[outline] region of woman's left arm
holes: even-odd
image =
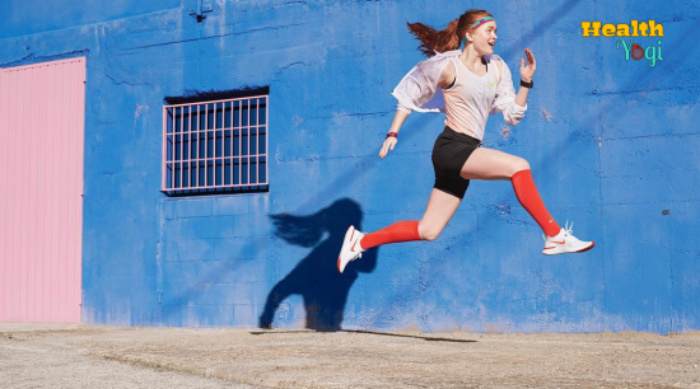
[[[527,101],[529,89],[521,86],[516,94],[514,90],[512,76],[507,64],[503,60],[499,58],[497,65],[499,68],[500,75],[498,83],[496,87],[496,97],[493,104],[493,109],[502,112],[505,122],[511,125],[517,125],[524,118],[527,107]],[[528,57],[527,65],[521,58],[520,69],[520,76],[522,80],[527,82],[531,81],[535,71],[535,67],[534,56],[530,50],[526,48],[525,52]],[[517,84],[520,85],[520,79]]]
[[[525,59],[521,58],[520,63],[520,74],[521,80],[528,83],[532,81],[534,74],[536,70],[536,60],[532,52],[529,48],[525,48],[525,53],[527,57],[527,63],[525,63]],[[527,105],[527,99],[530,88],[520,86],[520,87],[516,96],[515,101],[518,105],[523,106]]]

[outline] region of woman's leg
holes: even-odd
[[[471,155],[464,164],[460,172],[462,177],[466,179],[483,179],[487,180],[504,179],[510,179],[516,172],[524,170],[530,169],[530,166],[526,159],[497,150],[484,147],[478,147]]]
[[[507,153],[492,149],[481,147],[476,149],[462,167],[461,176],[467,179],[511,179],[517,197],[521,204],[539,225],[547,236],[552,237],[558,234],[561,229],[546,208],[537,190],[531,174],[529,163],[525,159]]]
[[[438,189],[433,188],[423,216],[418,225],[420,235],[422,239],[429,240],[436,240],[453,216],[461,203],[461,199],[453,195]]]
[[[341,274],[349,262],[361,257],[363,251],[385,244],[421,240],[433,240],[437,238],[452,217],[461,202],[460,198],[437,189],[433,189],[424,214],[420,221],[414,220],[400,221],[382,229],[365,235],[350,226],[347,231],[337,261],[338,270]]]
[[[365,250],[385,244],[419,240],[433,240],[437,238],[457,210],[461,200],[457,197],[437,189],[433,189],[425,211],[421,220],[400,221],[382,229],[365,235],[360,242],[360,246]]]

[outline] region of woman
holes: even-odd
[[[491,14],[484,10],[469,10],[448,25],[446,30],[438,31],[419,23],[408,24],[411,32],[422,41],[421,50],[427,55],[432,57],[416,65],[400,82],[393,92],[399,103],[389,131],[378,154],[382,159],[396,146],[400,128],[411,111],[425,112],[437,110],[430,107],[442,91],[446,117],[444,130],[435,142],[432,157],[436,180],[422,220],[401,221],[375,232],[364,234],[352,226],[347,229],[337,262],[338,270],[342,273],[348,263],[360,257],[363,251],[384,244],[408,241],[436,239],[457,210],[471,179],[509,179],[521,204],[541,227],[546,236],[543,254],[550,255],[587,251],[595,245],[593,241],[582,241],[574,237],[570,228],[561,228],[546,209],[535,186],[528,163],[525,159],[481,146],[489,112],[501,111],[506,122],[514,126],[521,121],[526,111],[528,94],[533,85],[536,62],[531,50],[525,49],[526,60],[520,60],[520,87],[518,93],[514,92],[511,74],[506,63],[492,52],[496,42],[496,22]],[[463,42],[463,50],[458,49]]]

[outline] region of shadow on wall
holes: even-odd
[[[314,249],[298,263],[291,272],[276,284],[268,295],[264,309],[259,319],[259,328],[271,328],[275,313],[281,302],[291,295],[298,294],[302,296],[306,313],[306,328],[321,331],[340,331],[349,290],[358,276],[358,272],[372,272],[376,266],[377,250],[373,249],[363,253],[363,258],[348,265],[343,274],[339,273],[336,266],[337,256],[343,240],[346,229],[351,224],[360,229],[363,215],[360,205],[351,199],[344,198],[336,201],[329,206],[311,215],[301,216],[286,214],[270,215],[275,227],[275,235],[291,244]]]

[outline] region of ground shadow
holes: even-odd
[[[365,330],[342,330],[342,332],[385,336],[394,337],[401,337],[408,338],[421,339],[427,341],[451,342],[458,343],[473,343],[477,342],[476,340],[468,339],[448,338],[444,337],[428,336],[417,335],[396,333]]]
[[[337,271],[336,260],[347,227],[351,224],[360,229],[363,215],[360,205],[351,199],[343,198],[313,214],[301,216],[286,214],[270,215],[275,227],[275,235],[289,243],[314,249],[295,266],[292,271],[276,284],[269,293],[264,309],[259,319],[259,328],[271,328],[276,311],[282,302],[291,295],[302,295],[306,314],[306,328],[318,331],[336,331],[341,329],[344,311],[349,291],[359,272],[372,272],[376,266],[377,249],[366,251],[362,259],[350,263],[342,275]]]
[[[373,335],[393,337],[397,337],[419,339],[427,341],[462,343],[474,343],[478,342],[477,340],[469,339],[450,338],[442,337],[407,334],[387,332],[363,330],[339,330],[336,332],[341,332]],[[304,330],[276,330],[274,331],[250,331],[251,336],[252,335],[281,334],[306,333],[311,331]]]

